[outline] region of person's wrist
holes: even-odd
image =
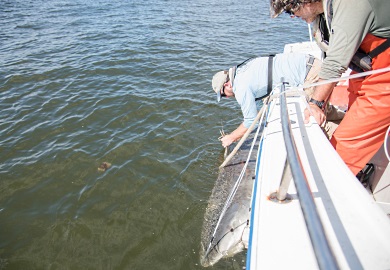
[[[317,107],[323,111],[325,106],[325,102],[323,101],[319,101],[312,98],[309,101],[309,105],[313,105]]]

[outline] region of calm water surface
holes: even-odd
[[[92,0],[36,1],[2,0],[0,6],[0,269],[202,269],[199,263],[200,237],[205,209],[218,172],[217,168],[223,157],[223,149],[217,140],[219,129],[232,130],[241,120],[241,112],[234,99],[217,104],[209,83],[214,73],[256,55],[282,51],[284,43],[304,41],[308,38],[307,27],[303,22],[284,17],[273,20],[269,18],[268,1],[198,0],[194,1],[172,0]],[[210,269],[243,269],[245,253],[219,263]],[[105,172],[97,171],[103,161],[113,165]]]

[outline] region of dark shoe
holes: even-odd
[[[368,163],[356,176],[358,180],[362,183],[364,187],[367,187],[368,183],[368,181],[370,177],[373,173],[375,169],[373,164],[372,163]]]

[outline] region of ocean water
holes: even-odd
[[[307,27],[302,21],[289,19],[287,15],[271,20],[268,11],[269,1],[198,0],[194,1],[178,0],[63,0],[41,1],[2,0],[0,4],[0,269],[202,269],[199,262],[200,238],[205,210],[222,161],[224,151],[218,140],[220,128],[230,132],[241,122],[241,112],[235,100],[224,100],[218,105],[211,89],[211,79],[214,73],[257,55],[282,52],[285,43],[308,41]],[[209,269],[243,269],[245,257],[245,253],[222,261]],[[112,164],[106,171],[99,171],[98,167],[103,161]]]

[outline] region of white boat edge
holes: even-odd
[[[390,269],[390,220],[385,212],[389,207],[390,189],[389,162],[377,165],[380,172],[370,180],[369,186],[373,187],[371,195],[350,171],[333,148],[313,118],[309,124],[303,124],[303,112],[307,105],[306,99],[301,95],[287,97],[288,110],[294,139],[304,171],[314,199],[316,207],[332,252],[338,267],[342,269]],[[286,153],[280,121],[280,104],[279,99],[274,99],[269,106],[269,114],[267,125],[263,135],[259,152],[253,201],[246,269],[319,269],[318,258],[314,252],[311,239],[308,232],[295,187],[292,180],[289,186],[288,194],[292,195],[292,201],[288,203],[276,203],[270,200],[270,195],[278,190],[286,158]],[[319,51],[313,42],[285,45],[285,53],[300,51],[313,54],[318,56]],[[378,153],[376,157],[380,162],[382,153]]]

